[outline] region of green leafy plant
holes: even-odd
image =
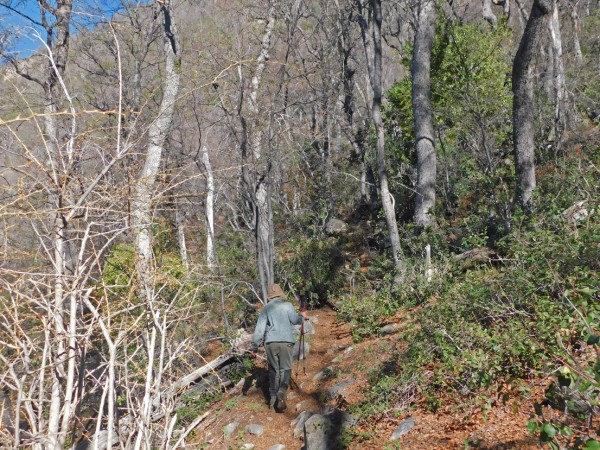
[[[382,319],[394,314],[399,309],[399,304],[393,293],[388,289],[383,289],[372,293],[354,294],[342,301],[339,307],[338,313],[341,317],[352,325],[352,334],[355,341],[360,341],[366,337],[376,334],[381,326]]]
[[[313,302],[326,299],[330,296],[337,294],[341,287],[340,268],[343,262],[339,245],[335,239],[326,239],[308,238],[306,239],[291,239],[279,248],[281,256],[277,262],[276,270],[279,279],[284,280],[292,287],[295,294],[303,296]]]
[[[594,358],[586,360],[585,355],[590,354],[584,349],[580,350],[576,356],[573,352],[567,351],[568,362],[558,370],[553,384],[547,392],[547,399],[551,405],[568,413],[576,419],[591,425],[591,417],[600,411],[600,335],[594,332],[591,325],[597,325],[596,314],[585,314],[576,306],[575,302],[586,305],[588,299],[597,303],[600,296],[600,289],[598,285],[583,287],[565,292],[565,298],[575,311],[587,332],[586,340],[580,344],[593,350]],[[546,419],[539,404],[536,407],[536,418],[529,421],[527,425],[530,432],[539,434],[540,442],[555,450],[564,449],[587,450],[600,449],[600,442],[588,436],[577,436],[569,426],[555,420]],[[579,297],[579,301],[569,298],[570,296]]]
[[[206,410],[210,404],[222,397],[222,392],[215,390],[206,390],[208,391],[196,392],[189,392],[181,396],[180,401],[181,405],[177,410],[177,414],[178,422],[184,426],[190,424],[192,421]]]

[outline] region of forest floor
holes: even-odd
[[[384,365],[390,356],[406,345],[399,333],[370,339],[357,344],[353,342],[349,325],[339,319],[334,311],[328,308],[322,308],[308,313],[315,323],[316,334],[305,336],[311,350],[306,361],[294,362],[292,375],[293,383],[288,395],[288,409],[283,413],[270,412],[263,392],[267,386],[266,361],[259,355],[252,377],[245,379],[246,389],[242,389],[242,382],[211,407],[211,411],[206,420],[196,428],[190,448],[228,449],[253,448],[257,450],[268,450],[279,444],[287,450],[304,448],[302,439],[293,437],[294,419],[303,411],[319,412],[328,405],[347,410],[365,398],[365,389],[369,372]],[[513,390],[501,389],[493,396],[474,396],[471,400],[447,398],[438,399],[435,414],[425,400],[416,395],[406,398],[405,405],[399,405],[369,421],[361,420],[353,430],[353,440],[346,448],[353,449],[508,449],[529,449],[540,448],[538,439],[527,430],[526,424],[533,414],[535,402],[541,399],[548,380],[538,379]],[[394,442],[389,441],[398,424],[411,417],[417,424],[407,433]],[[265,430],[260,436],[244,433],[247,424],[262,424]],[[237,427],[231,435],[225,436],[223,428],[232,423],[238,423]],[[334,398],[325,394],[334,386],[342,387]],[[316,380],[314,376],[326,368],[327,377]],[[401,329],[403,319],[396,318]]]

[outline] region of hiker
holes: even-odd
[[[286,295],[278,284],[268,286],[267,304],[259,315],[253,337],[253,342],[249,350],[255,355],[260,345],[264,344],[267,356],[269,377],[269,408],[282,413],[286,408],[286,392],[289,386],[292,367],[292,357],[295,340],[293,330],[293,325],[298,325],[303,323],[305,316],[305,311],[297,314],[292,304],[286,300]]]

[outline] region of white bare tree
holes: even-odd
[[[371,113],[377,136],[376,144],[377,152],[377,160],[380,194],[390,239],[393,258],[399,275],[404,271],[404,264],[401,251],[399,235],[393,199],[389,190],[385,153],[385,133],[381,111],[382,95],[382,47],[381,30],[382,16],[380,0],[355,0],[359,13],[358,18],[361,29],[367,64],[368,73],[372,90]]]

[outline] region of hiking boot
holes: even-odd
[[[277,398],[272,396],[269,402],[269,408],[271,411],[275,411],[275,407]]]
[[[283,391],[278,391],[275,406],[276,411],[281,412],[285,411],[287,407],[286,402],[286,393]]]

